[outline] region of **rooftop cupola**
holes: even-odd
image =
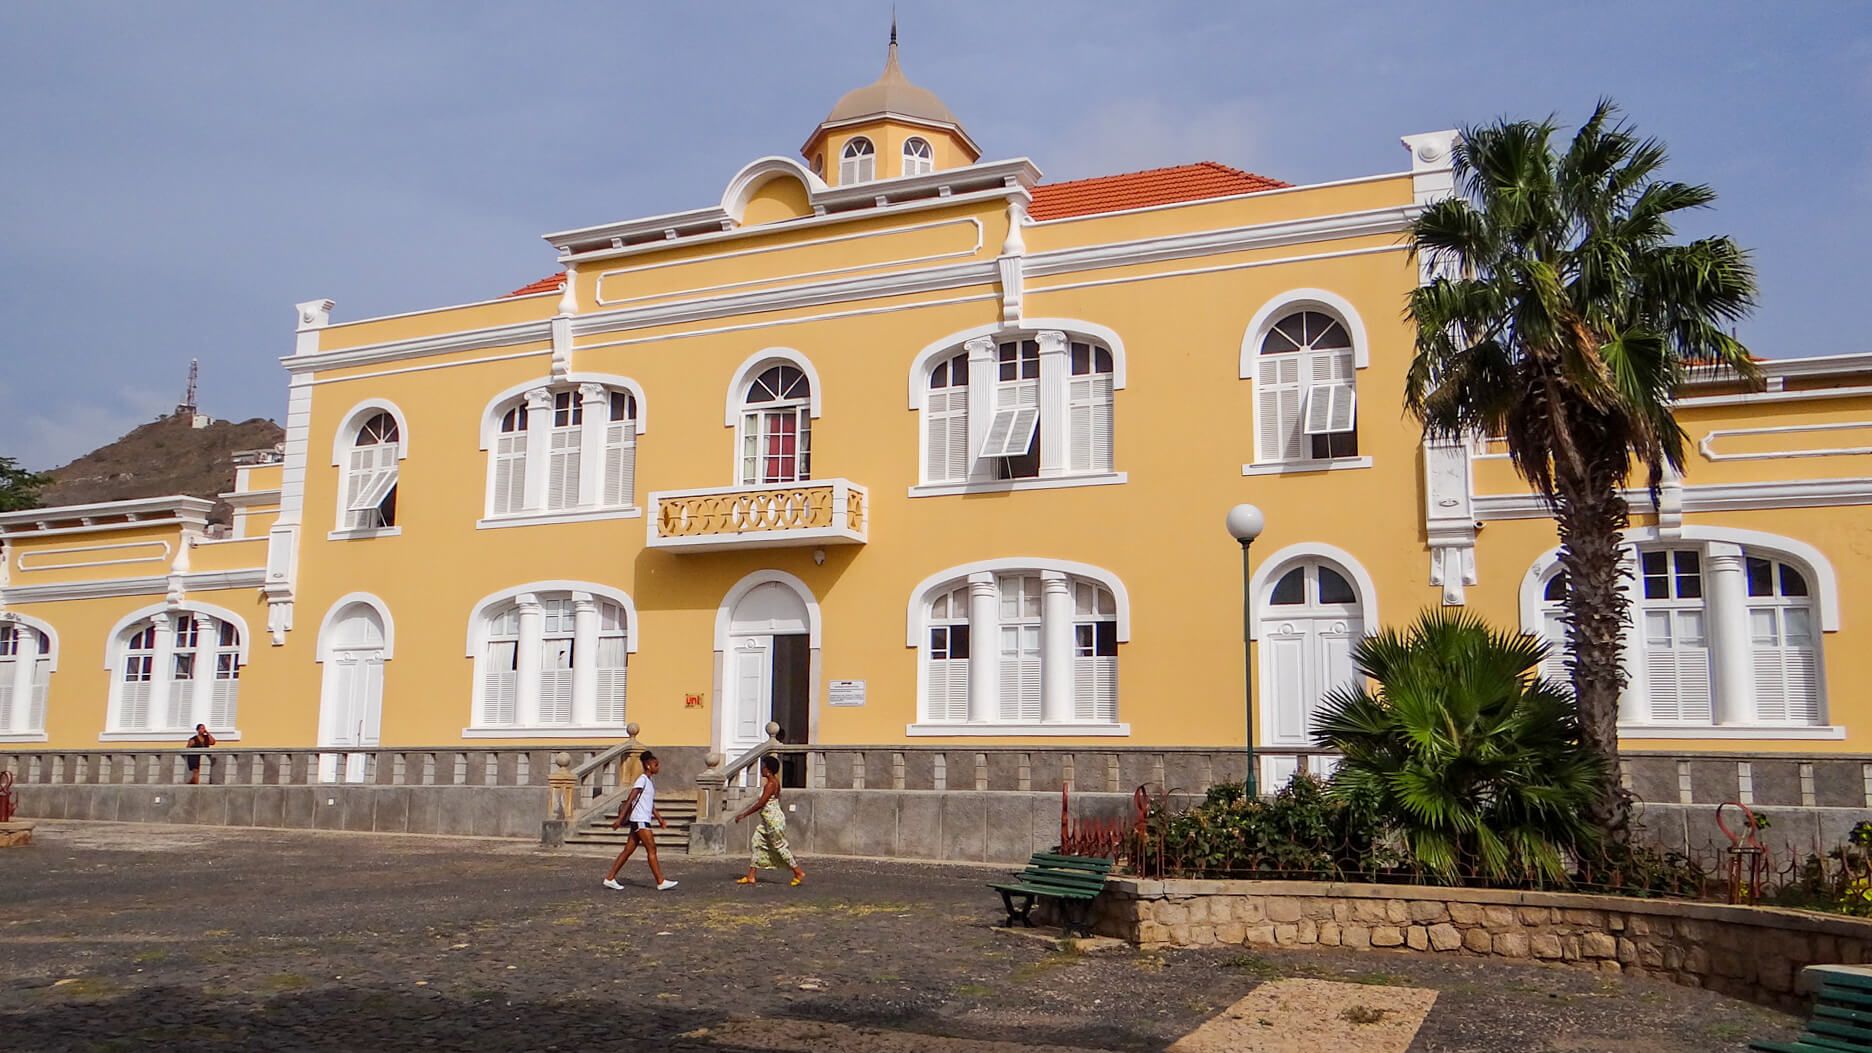
[[[816,173],[834,186],[928,174],[935,171],[974,164],[981,152],[945,104],[932,92],[911,82],[903,73],[898,56],[897,29],[893,18],[884,71],[874,83],[846,92],[800,150]]]

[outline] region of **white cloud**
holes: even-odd
[[[16,418],[19,446],[5,455],[15,457],[22,467],[38,470],[61,466],[101,446],[111,443],[136,427],[173,410],[176,400],[174,394],[120,386],[102,402],[85,402],[27,412]]]
[[[1205,103],[1182,101],[1172,104],[1153,99],[1115,100],[1092,110],[1064,130],[1038,155],[1047,158],[1047,181],[1058,181],[1210,160],[1253,170],[1265,116],[1259,104],[1242,98]]]

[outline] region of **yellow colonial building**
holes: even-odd
[[[1350,673],[1348,649],[1361,634],[1447,604],[1538,634],[1556,627],[1555,527],[1495,444],[1426,446],[1400,407],[1412,342],[1402,305],[1422,277],[1405,230],[1422,205],[1451,192],[1452,131],[1404,135],[1397,170],[1298,187],[1210,162],[1054,184],[1026,158],[986,160],[957,117],[900,71],[894,43],[882,78],[841,98],[799,153],[754,160],[694,209],[548,233],[563,272],[498,299],[347,321],[323,298],[299,304],[287,382],[286,442],[240,467],[231,528],[208,527],[209,502],[181,497],[0,514],[0,748],[78,750],[176,744],[202,721],[228,745],[337,751],[385,746],[605,744],[635,721],[652,743],[745,752],[775,719],[794,743],[1239,748],[1245,735],[1241,552],[1222,520],[1241,501],[1265,511],[1250,588],[1257,729],[1269,779],[1302,765],[1311,708]],[[1863,635],[1872,575],[1872,354],[1765,361],[1759,385],[1712,376],[1681,401],[1693,463],[1657,500],[1634,490],[1632,684],[1621,718],[1632,749],[1872,753],[1872,640]]]

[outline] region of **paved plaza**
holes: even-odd
[[[809,858],[806,886],[735,887],[736,864],[664,857],[679,889],[655,894],[641,862],[632,860],[624,893],[600,888],[604,858],[542,851],[513,842],[254,830],[43,822],[32,846],[0,852],[0,1047],[9,1050],[607,1050],[1014,1053],[1066,1050],[1265,1051],[1336,1048],[1378,1051],[1550,1051],[1628,1053],[1740,1052],[1752,1038],[1792,1036],[1794,1018],[1701,991],[1556,967],[1378,952],[1063,952],[1049,942],[992,931],[999,909],[979,869]]]

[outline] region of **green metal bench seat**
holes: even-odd
[[[1038,852],[1030,858],[1026,868],[1012,882],[990,883],[989,887],[1000,893],[1007,913],[1007,926],[1021,925],[1032,928],[1031,911],[1041,898],[1051,898],[1060,904],[1063,932],[1069,935],[1076,930],[1083,935],[1090,936],[1091,905],[1102,889],[1114,862],[1110,859]]]
[[[1813,995],[1813,1007],[1804,1032],[1792,1042],[1755,1042],[1749,1048],[1764,1053],[1872,1053],[1872,968],[1840,965],[1808,966],[1802,971],[1800,987]]]

